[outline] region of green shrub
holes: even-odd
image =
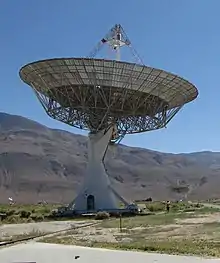
[[[15,210],[10,210],[6,211],[7,218],[8,217],[9,217],[15,214]]]
[[[171,206],[172,211],[181,211],[185,209],[189,208],[191,207],[187,204],[182,202],[174,202],[176,203],[172,203]]]
[[[110,214],[104,211],[102,212],[98,212],[95,217],[96,221],[97,220],[109,219],[110,215]]]
[[[29,218],[31,214],[31,212],[25,210],[21,210],[20,213],[20,217],[23,218]]]
[[[15,224],[19,222],[20,220],[19,216],[15,215],[13,215],[8,217],[4,220],[8,223]]]
[[[51,209],[47,207],[42,206],[42,207],[39,208],[34,211],[38,214],[44,215],[47,215],[51,213]]]
[[[151,212],[156,212],[163,211],[165,209],[165,205],[161,202],[154,202],[156,203],[151,203],[146,205],[146,208]]]
[[[196,208],[200,208],[204,207],[202,204],[198,203],[194,205]]]
[[[35,217],[35,221],[39,222],[44,221],[44,216],[40,215],[38,215]]]
[[[33,222],[32,218],[28,217],[30,218],[27,218],[26,222],[29,223],[33,223],[34,221]]]
[[[2,213],[1,215],[0,213],[0,221],[2,221],[6,219],[7,217],[6,213]]]

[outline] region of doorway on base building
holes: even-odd
[[[95,210],[95,199],[94,195],[88,195],[87,200],[87,210],[90,211]]]

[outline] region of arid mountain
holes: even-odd
[[[46,200],[49,202],[69,202],[73,199],[77,189],[82,181],[84,176],[87,159],[87,141],[86,137],[69,133],[65,131],[50,129],[38,123],[25,118],[4,113],[0,113],[0,202],[7,202],[10,196],[14,198],[18,202],[36,202],[40,200]],[[194,199],[205,199],[220,196],[219,186],[220,182],[220,153],[205,152],[186,154],[171,154],[158,152],[145,149],[124,146],[119,144],[113,151],[114,146],[110,146],[107,154],[106,163],[106,167],[114,186],[123,196],[131,200],[138,199],[144,199],[150,196],[155,199],[181,199],[185,198]]]

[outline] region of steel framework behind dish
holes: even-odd
[[[185,104],[197,98],[198,92],[194,85],[176,75],[140,64],[139,56],[133,51],[134,57],[139,59],[138,63],[120,62],[120,50],[124,45],[131,48],[131,43],[120,25],[115,25],[106,36],[100,42],[91,54],[95,55],[103,45],[108,45],[115,51],[117,60],[110,60],[90,58],[67,58],[49,59],[31,63],[23,67],[20,71],[20,76],[23,81],[32,87],[41,103],[49,116],[77,128],[89,130],[88,159],[87,175],[83,186],[74,202],[74,209],[78,211],[116,210],[118,206],[117,198],[127,205],[129,204],[112,188],[103,163],[104,158],[109,142],[115,143],[120,141],[125,134],[138,133],[163,128]]]

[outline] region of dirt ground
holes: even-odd
[[[77,241],[82,241],[88,243],[92,242],[123,243],[128,243],[133,241],[148,240],[165,240],[170,238],[175,239],[186,239],[194,237],[194,238],[211,239],[220,240],[220,213],[214,213],[207,215],[198,215],[192,218],[185,218],[183,219],[179,218],[175,219],[173,223],[152,225],[148,225],[144,226],[144,223],[142,226],[130,227],[123,226],[122,232],[120,231],[119,226],[111,227],[105,227],[104,225],[98,226],[93,226],[86,228],[78,229],[69,231],[68,233],[56,236],[57,239],[71,239]]]
[[[214,213],[212,214],[205,214],[201,216],[201,214],[199,217],[193,218],[188,218],[180,220],[176,220],[181,224],[199,224],[210,223],[219,222],[220,224],[220,213]]]
[[[15,224],[10,224],[0,225],[0,240],[8,239],[10,237],[28,234],[33,233],[49,233],[62,230],[67,230],[71,228],[86,225],[92,222],[93,221],[63,221],[43,222],[35,223]]]
[[[123,219],[122,222],[123,227],[121,232],[119,228],[119,221],[117,218],[112,225],[104,222],[99,225],[78,229],[70,230],[71,228],[85,225],[95,221],[64,221],[46,222],[36,223],[0,225],[0,240],[3,241],[10,237],[27,234],[32,232],[45,233],[49,233],[61,230],[67,230],[67,232],[62,233],[51,236],[49,242],[56,242],[56,240],[71,240],[76,243],[81,242],[90,243],[94,242],[107,243],[128,243],[138,241],[177,239],[200,238],[210,240],[220,241],[220,212],[215,213],[195,215],[195,217],[174,218],[172,222],[166,222],[166,215],[161,221],[159,214],[156,218],[160,219],[159,223],[155,224],[155,220],[149,219],[152,217],[139,217],[128,219]]]

